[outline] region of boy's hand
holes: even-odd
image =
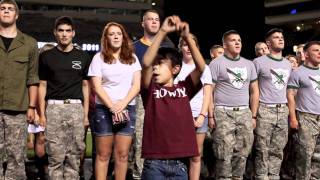
[[[189,24],[186,22],[182,22],[180,23],[179,24],[179,30],[181,31],[180,36],[181,34],[181,37],[185,38],[190,35]]]
[[[168,33],[176,31],[180,30],[179,29],[180,19],[178,16],[172,15],[174,16],[170,16],[166,18],[161,27],[160,30],[166,33]]]

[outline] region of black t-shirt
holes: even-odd
[[[78,50],[74,48],[69,52],[64,52],[60,51],[57,47],[51,49],[40,54],[39,63],[39,79],[47,81],[47,87],[46,100],[51,99],[63,100],[66,99],[83,99],[82,86],[82,80],[88,80],[89,78],[87,75],[89,66],[91,61],[89,57],[84,51]]]
[[[8,38],[0,35],[1,38],[5,46],[6,50],[8,50],[8,47],[9,49],[11,43],[14,38]]]

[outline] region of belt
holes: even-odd
[[[25,114],[26,111],[20,111],[6,110],[0,110],[0,114],[1,113],[9,115],[12,115]]]
[[[288,105],[286,104],[271,104],[259,103],[267,107],[271,107],[276,108],[286,107]]]
[[[303,112],[299,111],[299,112],[301,115],[305,115],[313,118],[317,120],[317,121],[320,120],[320,115],[316,114],[306,113],[308,112]]]
[[[215,108],[227,110],[239,111],[242,110],[249,109],[249,106],[233,106],[235,107],[231,106],[215,106]]]
[[[80,104],[83,102],[79,99],[72,99],[58,100],[49,99],[47,102],[49,104]]]

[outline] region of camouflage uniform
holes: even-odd
[[[250,95],[249,91],[251,83],[255,83],[257,76],[256,70],[252,62],[240,56],[235,58],[231,58],[226,55],[217,58],[209,64],[211,72],[213,83],[215,85],[214,92],[214,106],[215,108],[214,115],[216,122],[216,127],[213,133],[213,143],[214,153],[217,159],[216,162],[216,175],[217,179],[243,179],[243,175],[245,171],[246,161],[248,156],[252,149],[253,139],[252,114],[249,108],[249,103]]]
[[[276,179],[276,180],[280,179],[280,171],[283,158],[283,149],[284,149],[288,139],[288,109],[286,105],[287,101],[286,94],[286,86],[292,70],[290,62],[284,58],[276,58],[271,55],[266,55],[256,58],[253,62],[255,65],[259,79],[259,99],[260,103],[257,122],[257,126],[255,130],[256,139],[255,146],[256,153],[255,160],[255,179],[260,180]]]
[[[26,178],[25,170],[25,166],[24,162],[26,157],[26,150],[27,128],[26,116],[25,114],[17,113],[4,113],[0,112],[0,153],[0,163],[1,161],[0,170],[0,180],[25,180]],[[7,166],[6,171],[4,176],[3,174],[2,163],[6,161],[7,159]]]
[[[0,171],[0,179],[12,180],[13,179],[17,180],[26,179],[25,170],[25,165],[24,165],[27,136],[27,124],[25,115],[29,105],[35,105],[33,104],[29,104],[28,86],[34,86],[39,82],[38,73],[38,54],[37,41],[31,37],[17,30],[17,35],[12,41],[9,47],[6,47],[1,37],[0,40],[0,95]],[[5,160],[7,161],[7,169],[4,176],[2,167]]]
[[[256,156],[255,163],[256,173],[255,177],[257,180],[280,179],[280,171],[281,165],[283,158],[283,150],[287,142],[288,138],[288,108],[283,103],[281,107],[268,107],[264,104],[260,103],[259,112],[258,114],[257,125],[255,132],[256,136],[256,142],[255,146],[256,150]]]
[[[314,153],[311,161],[311,180],[317,180],[315,179],[319,180],[320,178],[320,136],[318,136],[318,137],[315,150],[314,149]]]
[[[144,114],[144,110],[143,103],[141,98],[141,94],[136,97],[136,122],[135,127],[134,142],[133,146],[134,150],[133,166],[133,178],[136,179],[141,179],[141,176],[143,168],[144,159],[141,158],[142,138],[143,134]]]
[[[77,104],[48,104],[46,113],[47,117],[47,125],[45,133],[46,139],[46,152],[48,153],[49,167],[48,165],[50,179],[54,180],[58,180],[67,179],[74,180],[79,179],[79,173],[80,157],[85,148],[85,144],[83,141],[84,136],[83,117],[83,108],[81,103]]]
[[[251,149],[253,142],[253,127],[251,119],[251,111],[247,109],[235,111],[236,110],[226,110],[216,107],[214,112],[216,124],[216,127],[212,135],[213,139],[214,153],[217,159],[216,170],[215,168],[216,176],[216,180],[225,179],[242,179],[245,171],[246,161]]]
[[[316,115],[308,113],[298,112],[299,125],[298,134],[297,150],[296,169],[296,179],[303,180],[315,179],[319,179],[319,175],[318,178],[312,177],[311,179],[312,165],[312,157],[315,150],[317,139],[319,137],[320,131],[320,115]],[[314,172],[313,175],[315,176],[320,173],[318,172]]]
[[[298,69],[294,71],[290,77],[288,84],[287,89],[295,89],[297,93],[295,97],[297,114],[297,118],[299,123],[296,144],[296,160],[295,164],[296,168],[295,175],[296,173],[296,179],[301,180],[320,179],[316,177],[319,172],[314,172],[311,178],[311,173],[315,166],[313,166],[312,161],[313,155],[315,161],[317,156],[315,156],[317,140],[319,138],[320,130],[320,106],[317,104],[320,104],[320,73],[319,68],[310,67],[303,63]]]

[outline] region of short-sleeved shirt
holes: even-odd
[[[253,60],[253,62],[256,68],[258,78],[260,94],[260,102],[268,104],[274,104],[287,103],[286,92],[287,83],[290,76],[291,70],[292,68],[290,63],[287,59],[283,58],[279,59],[276,59],[268,55],[264,55]]]
[[[201,82],[198,87],[195,88],[189,75],[185,81],[181,81],[172,87],[165,87],[157,84],[152,80],[148,89],[143,89],[141,92],[145,109],[145,115],[143,131],[142,156],[143,158],[152,159],[170,159],[188,157],[199,155],[197,147],[195,129],[189,101],[201,88]]]
[[[18,30],[16,37],[12,39],[12,41],[7,49],[4,43],[2,38],[0,38],[0,110],[18,111],[22,112],[27,110],[29,104],[28,87],[30,85],[34,85],[39,83],[38,72],[38,52],[37,41],[33,38],[25,34]]]
[[[125,98],[132,86],[133,79],[135,71],[140,71],[141,67],[139,62],[136,56],[134,54],[135,62],[132,64],[123,64],[120,60],[116,60],[115,63],[109,64],[104,62],[103,58],[101,53],[97,53],[94,57],[90,66],[88,74],[89,76],[102,77],[102,83],[101,85],[113,102],[119,101]],[[96,95],[96,104],[103,104],[103,102]],[[135,100],[134,98],[128,105],[135,105]]]
[[[193,117],[198,117],[201,112],[201,110],[203,102],[203,88],[201,88],[201,90],[190,100],[190,104],[192,112]],[[174,82],[176,84],[180,81],[184,81],[189,74],[196,68],[195,65],[196,64],[187,64],[183,62],[182,65],[182,67],[179,73]],[[212,85],[212,79],[209,67],[206,65],[205,69],[201,76],[201,82],[203,85],[208,84]]]
[[[140,64],[143,64],[143,57],[148,48],[151,44],[147,44],[149,43],[147,42],[142,38],[138,40],[133,43],[133,44],[135,48],[135,53],[139,60]],[[171,40],[169,38],[165,38],[162,42],[160,46],[161,47],[169,47],[173,48],[175,47]]]
[[[257,80],[257,76],[255,68],[253,63],[245,58],[241,57],[234,59],[229,58],[225,55],[217,58],[213,61],[209,65],[211,72],[213,83],[215,87],[214,95],[215,105],[226,106],[244,106],[249,105],[249,87],[250,83]]]
[[[304,65],[301,65],[300,67],[292,72],[288,82],[287,88],[290,89],[297,89],[296,104],[296,109],[299,111],[314,114],[320,115],[320,72],[319,68],[314,68],[308,67]]]
[[[88,80],[87,72],[91,61],[88,55],[84,51],[74,48],[68,52],[63,52],[56,47],[40,54],[39,69],[39,76],[40,80],[47,81],[47,91],[45,99],[55,99],[59,100],[70,99],[79,99],[83,100],[82,86],[83,80]]]

